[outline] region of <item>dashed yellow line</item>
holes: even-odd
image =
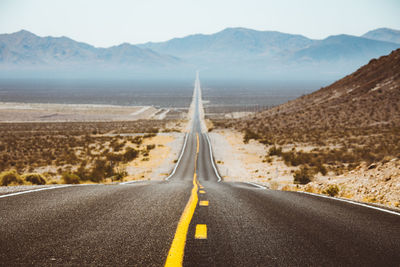
[[[195,159],[195,168],[193,178],[193,186],[191,191],[191,195],[187,203],[179,221],[166,261],[164,266],[182,266],[183,261],[184,251],[189,226],[197,205],[198,201],[198,193],[197,195],[198,187],[197,176],[196,172],[199,147],[199,138],[197,133],[197,151]]]
[[[209,201],[200,201],[199,205],[202,206],[208,206],[209,205]]]
[[[200,195],[201,194],[205,194],[206,192],[203,190],[199,190]]]
[[[207,225],[205,224],[198,224],[196,225],[195,238],[198,239],[207,239]]]

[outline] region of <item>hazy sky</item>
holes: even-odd
[[[0,33],[9,33],[24,29],[31,31],[39,36],[65,36],[97,46],[106,47],[124,42],[135,43],[141,43],[149,41],[163,41],[175,37],[181,37],[195,33],[213,33],[228,27],[245,27],[260,30],[275,30],[283,32],[302,34],[310,38],[321,39],[329,35],[342,33],[360,35],[369,30],[381,27],[400,29],[400,0],[304,0],[300,1],[278,0],[271,1],[267,0],[108,0],[0,0]]]

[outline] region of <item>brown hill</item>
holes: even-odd
[[[266,167],[258,166],[254,173],[264,173],[264,177],[268,177],[269,185],[286,190],[301,190],[338,196],[399,207],[400,188],[397,186],[400,179],[400,48],[389,55],[373,60],[353,73],[327,87],[284,104],[246,118],[235,120],[213,120],[214,128],[229,127],[238,129],[244,133],[243,141],[247,143],[250,139],[254,139],[266,145],[265,154],[260,156]],[[284,181],[287,175],[293,175],[293,185]],[[247,153],[251,154],[257,143],[249,144]],[[280,171],[278,176],[269,172],[276,169]]]
[[[213,120],[214,127],[230,127],[238,129],[244,133],[244,141],[255,139],[268,146],[272,145],[269,155],[276,155],[280,154],[288,165],[293,166],[305,165],[319,168],[324,165],[329,170],[339,173],[346,169],[351,170],[366,161],[367,164],[400,156],[400,48],[389,55],[373,60],[353,73],[327,87],[284,104],[246,118],[238,120]]]
[[[392,126],[400,126],[400,49],[397,49],[387,56],[383,56],[378,59],[373,59],[366,65],[362,67],[353,73],[327,87],[321,89],[311,94],[299,98],[256,115],[256,118],[274,128],[280,128],[284,127],[293,128],[336,128],[340,126],[345,127],[366,127],[381,124],[388,124]]]

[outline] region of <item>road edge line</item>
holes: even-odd
[[[206,138],[209,146],[210,155],[210,159],[215,173],[218,179],[218,182],[221,182],[222,179],[220,175],[219,174],[218,170],[217,170],[214,162],[214,158],[213,154],[210,140],[207,133],[205,133]]]
[[[174,168],[170,175],[169,176],[165,178],[165,180],[169,180],[175,173],[178,166],[184,153],[186,147],[187,141],[189,134],[190,133],[186,133],[184,143],[179,157],[177,163],[176,163]]]
[[[60,188],[64,188],[73,186],[75,186],[70,184],[70,185],[55,186],[42,188],[29,190],[23,191],[21,191],[13,193],[2,195],[0,195],[0,198],[4,198],[18,195],[30,193],[46,190],[56,189]]]
[[[252,185],[261,189],[269,189],[265,186],[263,186],[256,183],[250,182],[243,182],[251,185]]]
[[[144,182],[148,180],[134,180],[132,181],[120,182],[119,185],[131,184],[140,182]]]
[[[319,194],[307,192],[299,191],[295,191],[297,192],[309,195],[325,198],[335,200],[344,202],[356,205],[373,209],[388,213],[395,215],[400,216],[400,213],[398,212],[382,208],[366,204],[351,200],[341,198],[337,198]]]

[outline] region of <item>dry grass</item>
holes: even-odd
[[[246,121],[246,127],[242,128],[240,124],[236,121],[230,120],[216,120],[212,122],[216,128],[239,128],[243,133],[245,143],[252,139],[256,140],[268,146],[272,145],[268,156],[280,156],[288,166],[295,166],[306,165],[314,168],[316,172],[319,172],[324,175],[329,171],[339,174],[346,170],[351,170],[358,166],[364,162],[368,164],[390,159],[391,158],[400,157],[400,127],[384,125],[366,127],[364,128],[335,128],[309,129],[305,127],[300,129],[282,128],[277,131],[272,131],[262,127],[258,127],[258,122],[250,120]],[[315,148],[307,152],[296,149],[296,147],[305,147],[306,145]],[[290,151],[285,150],[286,147],[292,147]]]
[[[14,169],[16,173],[25,173],[25,177],[30,177],[32,181],[40,183],[40,178],[26,175],[32,172],[41,172],[45,174],[48,180],[54,182],[64,174],[74,174],[82,181],[100,182],[109,177],[118,181],[124,174],[124,170],[119,170],[119,165],[133,160],[141,154],[146,155],[155,147],[150,144],[143,148],[139,148],[145,138],[149,139],[157,135],[158,129],[163,129],[168,121],[152,120],[140,120],[138,121],[116,122],[80,122],[48,123],[0,123],[0,171]],[[25,182],[23,178],[13,181],[17,184]],[[134,133],[141,133],[135,137]]]

